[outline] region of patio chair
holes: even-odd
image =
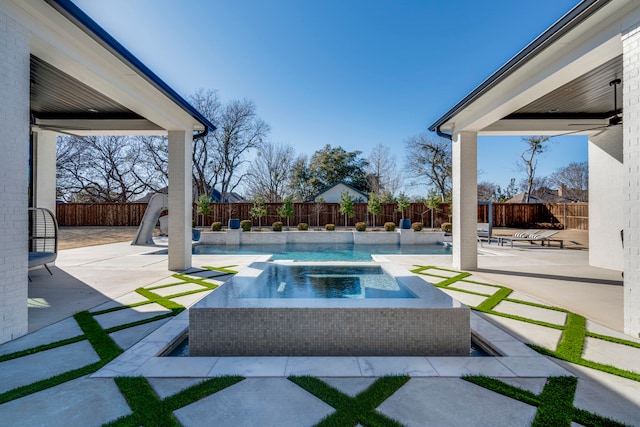
[[[524,232],[514,233],[514,235],[510,237],[501,237],[499,242],[502,247],[505,241],[509,241],[511,246],[513,249],[513,241],[528,241],[531,245],[536,241],[540,241],[542,246],[544,246],[544,242],[547,241],[550,247],[550,242],[554,241],[559,242],[560,248],[563,248],[563,239],[555,239],[551,237],[560,232],[557,230],[545,230],[547,231],[530,233]]]
[[[47,264],[52,263],[56,260],[57,256],[58,236],[58,226],[54,215],[50,210],[43,208],[29,208],[29,244],[28,269],[31,270],[36,268],[43,267],[52,275],[52,273]]]

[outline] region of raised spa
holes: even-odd
[[[403,268],[390,263],[315,263],[311,264],[258,262],[251,265],[189,309],[189,341],[191,356],[469,356],[471,338],[469,308]]]

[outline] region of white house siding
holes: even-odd
[[[622,37],[623,47],[623,95],[624,103],[623,148],[624,156],[623,189],[624,251],[624,323],[625,333],[635,336],[640,336],[640,128],[639,124],[640,118],[640,23],[636,23],[625,32]]]
[[[622,205],[623,201],[623,179],[622,126],[608,129],[600,135],[590,138],[588,146],[589,168],[589,262],[592,266],[623,271],[623,248],[620,231],[624,228]]]
[[[330,188],[324,192],[317,195],[316,200],[321,197],[328,203],[339,203],[341,194],[346,191],[348,193],[357,201],[364,198],[361,193],[357,192],[343,184],[338,184],[331,188]],[[366,202],[366,200],[361,200],[362,202]]]
[[[28,183],[29,110],[30,46],[30,32],[0,9],[0,153],[0,252],[0,343],[8,341],[26,333],[28,329],[27,301],[28,295],[27,281],[28,225],[27,207]]]

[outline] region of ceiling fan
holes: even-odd
[[[623,122],[622,111],[618,110],[617,101],[617,85],[621,83],[621,79],[613,79],[608,85],[613,86],[614,102],[613,116],[609,117],[607,124],[592,124],[597,127],[583,129],[579,130],[561,134],[554,136],[564,136],[583,132],[601,130],[605,130],[614,126],[620,125]],[[589,124],[570,124],[567,126],[584,126]]]

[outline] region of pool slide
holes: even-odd
[[[155,245],[152,237],[154,229],[162,211],[168,209],[168,195],[163,193],[155,193],[150,199],[137,233],[135,238],[132,243],[132,245]]]

